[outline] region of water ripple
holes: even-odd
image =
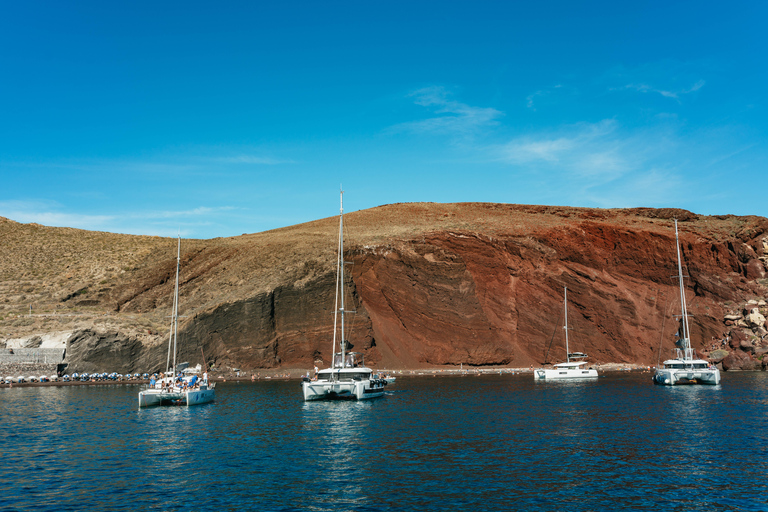
[[[80,386],[1,389],[0,433],[2,437],[0,510],[202,510],[349,511],[432,510],[766,510],[767,379],[765,374],[730,374],[720,387],[656,387],[647,376],[619,374],[589,382],[573,383],[536,383],[528,376],[497,376],[458,378],[401,378],[383,399],[367,402],[302,402],[296,382],[221,383],[217,402],[199,407],[137,409],[137,386]]]

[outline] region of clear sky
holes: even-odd
[[[768,215],[768,1],[719,2],[437,1],[124,1],[24,1],[0,3],[0,215],[17,221],[126,233],[207,238],[256,232],[331,216],[338,213],[338,187],[344,185],[346,211],[399,202],[492,202],[600,207],[681,207],[701,214]]]

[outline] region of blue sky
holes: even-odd
[[[491,202],[599,207],[681,207],[701,214],[768,215],[768,110],[768,51],[765,34],[768,2],[600,2],[356,1],[206,2],[2,2],[0,14],[0,215],[17,221],[126,233],[207,238],[256,232],[336,215],[339,186],[344,184],[346,211],[399,202]]]

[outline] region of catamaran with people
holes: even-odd
[[[345,308],[344,263],[343,204],[343,192],[341,192],[339,234],[336,281],[336,296],[332,348],[333,357],[331,367],[318,371],[313,378],[306,377],[302,382],[303,397],[305,401],[328,399],[353,399],[362,400],[380,397],[384,394],[384,388],[388,383],[386,378],[374,378],[372,369],[365,366],[363,355],[357,352],[349,352],[353,345],[346,339],[345,314],[354,312]],[[337,342],[337,333],[340,352],[336,352]]]
[[[720,384],[720,373],[719,369],[705,360],[698,357],[695,350],[691,345],[687,306],[684,289],[681,255],[677,222],[675,218],[675,231],[679,287],[681,311],[680,327],[672,358],[663,362],[663,367],[657,368],[653,377],[653,382],[658,385],[703,384],[716,385]]]
[[[150,387],[139,391],[139,407],[162,405],[181,405],[192,406],[212,402],[215,398],[215,384],[208,381],[207,370],[201,379],[196,375],[186,376],[182,373],[188,363],[177,364],[178,313],[179,293],[180,245],[180,237],[179,235],[177,249],[176,279],[172,311],[172,320],[167,359],[166,370],[159,379],[150,381]]]
[[[569,349],[568,326],[567,287],[564,287],[564,323],[566,358],[566,362],[555,364],[553,369],[546,368],[542,368],[534,370],[534,379],[539,380],[598,378],[597,370],[593,368],[584,368],[588,363],[586,360],[588,354],[581,352],[575,352],[571,353]]]

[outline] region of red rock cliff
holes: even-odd
[[[510,365],[519,367],[542,363],[549,350],[549,361],[563,359],[562,322],[563,286],[569,288],[569,322],[572,328],[571,349],[589,353],[592,361],[654,364],[669,353],[678,325],[673,315],[679,312],[675,247],[672,216],[680,218],[681,242],[694,341],[699,350],[709,350],[711,340],[724,338],[732,328],[723,323],[730,305],[765,295],[763,239],[768,233],[766,218],[704,218],[682,211],[645,210],[609,211],[490,205],[472,205],[475,210],[494,218],[488,229],[452,229],[424,231],[415,236],[391,238],[382,243],[356,243],[345,256],[353,262],[350,285],[357,308],[351,339],[369,362],[390,368],[441,365]],[[211,353],[243,366],[311,366],[315,360],[330,361],[333,277],[330,270],[308,279],[299,274],[300,285],[286,283],[246,301],[216,309],[197,319],[188,332],[202,344],[211,347]],[[374,211],[353,214],[347,222],[353,232],[355,218],[366,224]],[[417,205],[397,205],[398,212],[406,221]],[[498,222],[506,215],[510,222],[505,227]]]

